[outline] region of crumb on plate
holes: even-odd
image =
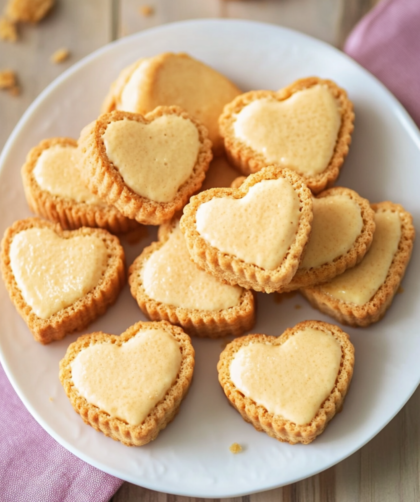
[[[63,62],[68,59],[70,55],[70,51],[66,48],[62,48],[55,51],[50,58],[52,63],[58,64]]]
[[[2,16],[4,17],[0,17],[0,39],[7,41],[14,42],[16,42],[18,38],[18,34],[17,32],[16,25],[6,17]]]
[[[243,451],[243,450],[242,446],[237,443],[233,443],[229,448],[229,449],[233,454],[237,454]]]
[[[36,23],[43,19],[53,6],[55,1],[56,0],[9,0],[9,1],[6,7],[6,14],[12,21],[19,22],[23,22]]]

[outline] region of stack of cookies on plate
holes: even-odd
[[[415,233],[411,217],[400,205],[389,202],[372,204],[349,188],[333,187],[349,149],[354,120],[353,107],[345,91],[331,81],[313,77],[302,79],[279,91],[253,91],[244,94],[224,76],[188,55],[168,53],[140,60],[123,70],[106,97],[101,115],[82,130],[78,141],[68,138],[48,138],[32,149],[21,172],[30,210],[51,221],[35,218],[18,221],[6,231],[2,244],[2,274],[11,298],[37,341],[46,344],[86,327],[114,303],[125,283],[124,251],[117,235],[138,231],[142,225],[159,225],[158,240],[145,248],[128,269],[129,290],[151,323],[139,322],[119,336],[98,332],[81,337],[69,346],[59,376],[75,410],[93,427],[126,444],[139,446],[152,440],[173,419],[191,383],[194,367],[194,350],[188,335],[215,338],[246,333],[255,324],[255,292],[280,293],[299,290],[315,307],[345,324],[364,327],[380,319],[392,302],[410,258]],[[347,334],[336,326],[320,321],[304,321],[277,338],[258,334],[235,339],[222,353],[218,367],[220,382],[230,402],[248,422],[281,441],[307,443],[313,441],[342,406],[353,374],[354,350]],[[222,182],[212,177],[213,188],[202,190],[210,166],[216,166]],[[231,182],[235,168],[242,176]],[[225,151],[228,162],[219,159]]]

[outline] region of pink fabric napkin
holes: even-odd
[[[0,365],[0,502],[107,502],[121,485],[122,481],[102,472],[80,460],[61,446],[41,428],[25,408],[9,382]]]
[[[377,6],[364,17],[354,29],[347,40],[343,50],[382,81],[404,106],[420,128],[420,0],[382,0]]]

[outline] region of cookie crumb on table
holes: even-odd
[[[144,5],[139,8],[139,10],[140,14],[145,17],[147,17],[151,16],[154,12],[154,10],[152,6],[148,5]]]
[[[17,30],[15,24],[6,17],[2,16],[4,17],[0,17],[0,39],[7,41],[13,42],[17,42],[18,36]]]
[[[401,286],[400,285],[397,291],[398,294],[400,294],[404,292],[404,288]]]
[[[17,80],[16,73],[11,70],[8,69],[4,70],[0,70],[0,89],[11,89],[17,86]]]
[[[63,62],[68,59],[70,55],[70,51],[66,48],[62,48],[55,51],[50,58],[52,63],[58,64]]]
[[[53,6],[55,0],[9,0],[5,10],[7,15],[12,21],[19,22],[23,22],[36,23],[43,19]]]
[[[237,454],[243,451],[243,450],[242,446],[237,443],[233,443],[229,448],[230,450],[233,454]]]
[[[297,304],[293,307],[297,310],[298,310],[302,308],[301,305]]]

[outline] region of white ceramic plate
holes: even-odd
[[[194,382],[177,418],[153,443],[140,448],[128,448],[86,426],[72,408],[58,380],[58,364],[75,335],[47,346],[37,344],[10,302],[4,287],[0,283],[0,334],[1,361],[18,394],[37,421],[61,444],[83,460],[122,479],[159,491],[196,497],[228,497],[269,489],[293,482],[328,468],[357,450],[381,430],[407,401],[419,383],[420,321],[420,260],[417,246],[404,281],[404,293],[396,297],[391,309],[381,322],[367,329],[347,329],[356,348],[356,364],[353,382],[342,413],[335,417],[323,435],[309,446],[283,444],[253,429],[229,405],[218,384],[216,366],[222,341],[194,340],[197,356]],[[78,136],[80,129],[98,115],[102,99],[120,70],[138,58],[166,51],[185,51],[222,72],[244,89],[278,89],[301,77],[316,75],[334,80],[346,89],[355,105],[356,117],[354,140],[339,183],[354,189],[372,201],[390,200],[400,203],[418,219],[420,214],[420,141],[418,132],[409,117],[390,93],[369,74],[340,52],[323,43],[298,33],[277,27],[249,22],[213,20],[189,22],[165,26],[136,35],[107,46],[73,67],[48,87],[25,114],[5,147],[1,160],[0,197],[0,233],[15,220],[30,216],[24,197],[19,170],[29,149],[48,136]],[[258,322],[253,331],[278,336],[288,327],[307,319],[332,320],[312,309],[299,295],[276,304],[273,294],[258,296]],[[144,317],[126,288],[115,306],[88,328],[119,334],[130,325]],[[127,264],[131,263],[146,243],[127,248]],[[246,448],[240,455],[230,454],[229,447],[235,441]]]

